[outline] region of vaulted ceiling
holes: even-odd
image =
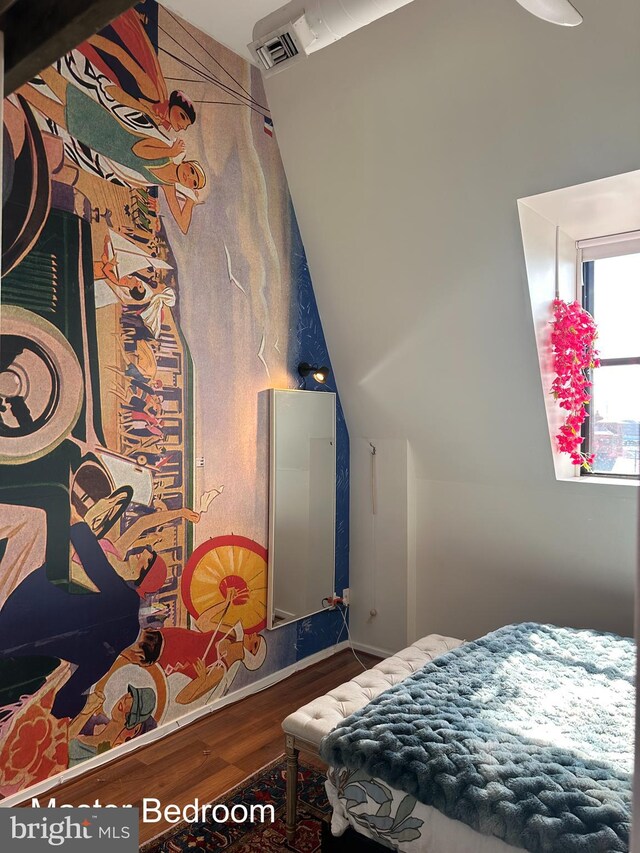
[[[161,0],[162,4],[170,8],[175,12],[215,38],[216,40],[249,59],[250,55],[245,46],[252,40],[253,25],[259,20],[284,4],[284,0]]]

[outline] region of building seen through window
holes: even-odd
[[[640,478],[640,240],[637,241],[609,242],[583,249],[583,304],[596,320],[598,331],[596,346],[600,354],[601,366],[592,372],[592,399],[590,405],[590,416],[584,424],[584,449],[595,454],[592,474],[604,476]]]

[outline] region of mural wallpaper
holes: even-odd
[[[298,361],[329,362],[301,242],[259,74],[248,63],[149,0],[122,16],[5,101],[4,140],[2,326],[0,374],[0,795],[5,797],[134,738],[337,641],[343,627],[339,613],[329,612],[266,633],[268,446],[267,387],[296,387]],[[348,435],[339,408],[338,471],[337,590],[348,584]]]

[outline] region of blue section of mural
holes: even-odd
[[[245,668],[239,669],[233,684],[233,691],[242,689],[273,673],[295,664],[298,659],[296,644],[296,624],[292,623],[267,633],[269,654],[268,663],[265,667],[265,671],[259,670],[252,672]]]
[[[321,385],[314,382],[310,375],[306,380],[307,390],[336,392],[336,479],[336,534],[335,557],[335,591],[339,594],[348,586],[349,556],[349,435],[314,293],[306,256],[294,211],[292,210],[292,276],[298,287],[297,348],[295,363],[290,365],[291,373],[297,376],[297,367],[300,362],[330,367],[331,371],[326,383]],[[316,614],[297,623],[297,657],[301,659],[346,638],[345,625],[340,611],[332,611]]]

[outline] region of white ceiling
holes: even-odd
[[[285,4],[286,0],[161,0],[162,5],[166,6],[194,25],[234,51],[248,59],[252,59],[246,46],[251,41],[254,24],[271,12]]]
[[[634,231],[640,229],[640,171],[618,175],[525,198],[520,201],[560,228],[575,241]]]

